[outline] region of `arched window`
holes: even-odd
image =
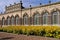
[[[15,20],[13,19],[15,19],[13,15],[11,18],[11,25],[14,25],[15,21],[14,23]]]
[[[52,19],[53,24],[59,24],[59,13],[60,12],[56,11],[52,13],[52,18],[53,20]]]
[[[33,17],[34,21],[34,25],[39,25],[40,23],[40,14],[37,12]]]
[[[3,16],[2,21],[2,25],[5,25],[5,18]]]
[[[18,14],[15,18],[16,22],[15,20],[17,26],[19,23],[19,18]]]
[[[48,24],[48,13],[47,12],[43,14],[43,24],[46,25]]]
[[[28,15],[25,13],[23,17],[24,25],[28,25],[28,21],[29,23],[28,19]]]
[[[10,25],[10,17],[8,15],[7,20],[7,25]]]

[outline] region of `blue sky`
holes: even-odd
[[[30,3],[32,6],[38,6],[40,2],[41,3],[44,4],[48,4],[48,2],[49,0],[22,0],[23,2],[23,6],[25,7],[29,7]],[[4,12],[5,10],[5,6],[7,5],[8,7],[11,3],[13,6],[14,2],[17,3],[21,2],[19,1],[21,0],[0,0],[0,12]],[[53,2],[51,3],[56,2],[60,1],[60,0],[51,0]]]

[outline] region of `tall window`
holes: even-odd
[[[43,24],[45,24],[46,25],[48,21],[48,13],[44,13],[43,16]]]
[[[24,25],[28,25],[28,21],[29,23],[28,19],[28,15],[26,13],[23,17]]]
[[[11,24],[14,25],[14,16],[12,16],[11,19]]]
[[[53,12],[52,18],[53,16],[52,20],[53,18],[52,22],[53,20],[53,24],[58,24],[59,18],[59,12],[55,11],[56,12]]]
[[[40,15],[41,14],[37,13],[33,16],[34,20],[34,25],[39,25],[40,23]]]
[[[16,23],[17,26],[19,23],[19,16],[17,16],[15,17]]]
[[[10,25],[10,17],[8,17],[7,20],[7,25]]]
[[[5,18],[3,16],[2,21],[2,25],[5,25]]]

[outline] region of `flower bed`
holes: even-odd
[[[29,35],[27,36],[31,35],[40,36],[49,37],[56,38],[60,38],[60,27],[56,26],[10,26],[6,27],[0,28],[0,32],[6,32],[11,33],[20,34]]]

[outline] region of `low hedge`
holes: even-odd
[[[0,32],[5,32],[17,34],[18,34],[31,35],[40,36],[49,37],[56,38],[60,38],[60,27],[56,26],[9,26],[7,27],[0,28]]]

